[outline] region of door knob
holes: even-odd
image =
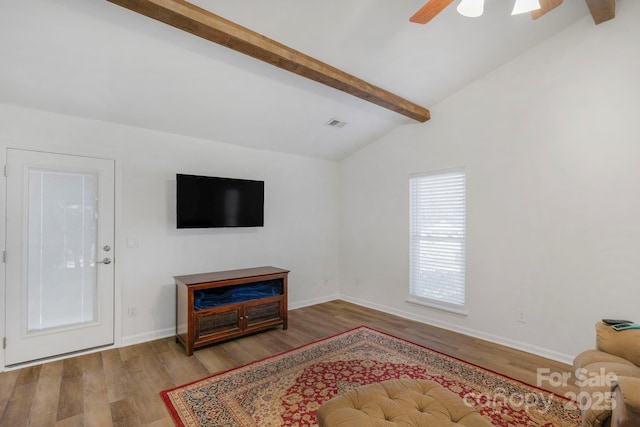
[[[106,257],[101,261],[96,261],[96,264],[101,263],[106,264],[110,264],[112,262],[110,258]]]
[[[108,252],[109,250],[110,252],[111,248],[109,245],[105,245],[103,248],[103,250]]]

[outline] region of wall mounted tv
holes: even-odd
[[[259,227],[264,226],[264,181],[179,174],[176,174],[177,187],[177,228],[211,228],[234,227]]]

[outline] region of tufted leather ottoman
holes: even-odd
[[[443,388],[433,381],[423,380],[403,379],[375,383],[353,389],[322,404],[317,413],[317,420],[320,427],[369,427],[418,426],[441,427],[457,426],[462,427],[492,427],[491,423],[480,415],[474,408],[467,406],[459,396]]]

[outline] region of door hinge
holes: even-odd
[[[6,349],[6,337],[3,337],[3,349]]]
[[[6,251],[3,251],[2,256],[2,262],[5,263],[6,263]]]
[[[5,163],[3,170],[4,168],[4,176],[7,177],[8,177],[8,168],[6,164]]]

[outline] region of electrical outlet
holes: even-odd
[[[135,307],[129,307],[128,310],[128,316],[131,317],[135,317],[137,314],[137,308]]]
[[[518,322],[523,323],[527,323],[527,313],[526,309],[520,309],[518,315]]]

